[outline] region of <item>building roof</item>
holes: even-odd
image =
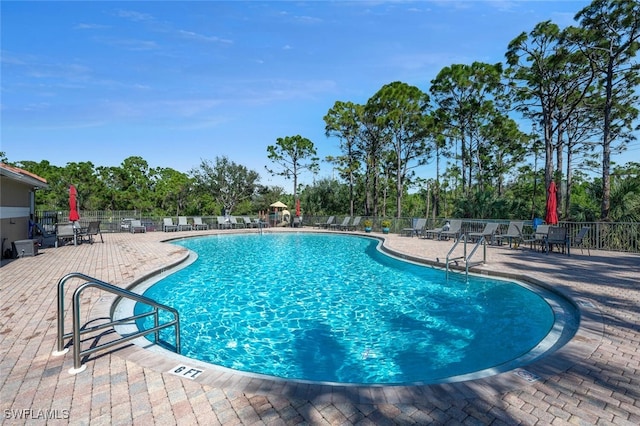
[[[8,178],[12,180],[21,182],[34,187],[34,189],[48,188],[47,180],[37,175],[17,167],[8,165],[4,163],[0,163],[0,175]]]

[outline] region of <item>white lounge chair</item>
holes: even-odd
[[[217,225],[218,229],[227,229],[231,227],[231,223],[223,216],[217,216]]]
[[[230,222],[232,227],[235,229],[236,228],[245,228],[246,226],[246,225],[243,220],[243,223],[238,222],[236,217],[234,216],[230,216],[229,219]]]
[[[163,221],[163,231],[166,232],[178,231],[178,226],[174,223],[172,218],[164,218]]]
[[[193,226],[195,230],[207,230],[209,227],[209,225],[203,222],[201,217],[194,217],[193,220]]]
[[[192,230],[192,225],[189,224],[186,216],[180,216],[179,215],[178,220],[177,230],[180,231],[188,230]]]

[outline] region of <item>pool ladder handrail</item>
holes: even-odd
[[[481,264],[486,263],[486,250],[487,242],[485,236],[480,236],[468,256],[467,253],[467,244],[469,241],[467,233],[462,233],[455,242],[449,251],[446,257],[446,271],[447,279],[450,268],[450,262],[456,262],[461,259],[465,262],[465,276],[468,281],[469,268]],[[461,241],[464,241],[464,247],[463,256],[460,256],[452,258],[450,256]],[[478,261],[471,262],[471,259],[477,250],[482,244],[483,248],[483,259]]]
[[[66,274],[58,283],[57,351],[52,352],[56,356],[65,354],[68,350],[65,346],[65,339],[72,339],[68,342],[73,346],[74,362],[74,367],[69,370],[69,374],[76,374],[84,370],[86,366],[82,364],[82,357],[139,337],[154,333],[154,344],[160,342],[159,331],[173,326],[175,331],[175,352],[180,354],[180,324],[178,311],[173,308],[159,303],[147,297],[129,291],[78,272]],[[96,326],[81,329],[80,322],[80,296],[84,290],[91,287],[96,288],[115,294],[121,298],[130,299],[153,307],[152,311],[123,318]],[[154,315],[154,327],[126,335],[107,343],[93,346],[89,349],[81,350],[81,344],[80,335],[141,319]],[[74,290],[72,303],[73,329],[71,333],[65,334],[64,325],[64,287],[66,282],[72,278],[76,278],[86,281]],[[173,315],[173,320],[163,324],[159,324],[159,310],[165,310]]]

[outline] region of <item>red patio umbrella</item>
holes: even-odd
[[[74,185],[70,185],[69,190],[69,206],[70,210],[69,213],[69,220],[72,222],[78,221],[80,218],[77,207],[77,191]]]
[[[546,209],[545,222],[550,225],[555,225],[558,223],[557,208],[557,190],[555,182],[551,181],[548,189]]]
[[[296,201],[295,213],[296,217],[300,217],[301,216],[301,212],[300,201],[298,198]]]

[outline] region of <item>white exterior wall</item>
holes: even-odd
[[[35,207],[35,192],[38,187],[32,178],[19,176],[15,179],[13,175],[7,175],[4,173],[0,177],[0,240],[3,254],[6,249],[11,248],[11,243],[20,240],[28,239],[28,228],[30,215],[34,213]]]

